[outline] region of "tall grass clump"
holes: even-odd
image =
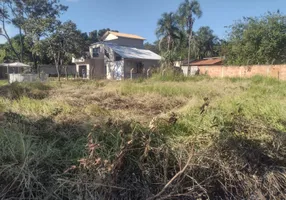
[[[24,96],[31,98],[38,99],[43,99],[48,96],[51,87],[47,85],[44,83],[39,82],[27,83],[18,83],[17,82],[7,85],[5,85],[0,88],[0,92],[1,96],[11,99],[18,99]]]
[[[196,149],[196,151],[190,164],[190,168],[185,171],[185,176],[190,178],[190,187],[195,193],[188,192],[193,197],[197,192],[206,198],[213,199],[246,199],[253,198],[258,199],[267,197],[267,199],[276,199],[285,198],[286,180],[286,174],[285,167],[286,161],[284,156],[286,153],[284,146],[286,141],[284,122],[280,119],[286,119],[285,112],[281,109],[273,109],[279,107],[277,102],[262,103],[263,96],[260,101],[255,103],[251,101],[240,98],[230,101],[227,99],[222,102],[213,103],[210,107],[205,107],[202,112],[202,107],[187,111],[175,127],[171,129],[171,133],[177,133],[172,143],[179,147],[183,145],[189,146],[193,144]],[[279,150],[275,149],[279,146]],[[272,115],[271,110],[274,112]]]
[[[57,180],[63,173],[66,168],[77,162],[78,159],[84,155],[83,149],[85,141],[81,139],[82,131],[77,132],[71,126],[69,129],[73,130],[73,134],[69,135],[61,134],[61,130],[66,130],[65,125],[57,125],[49,119],[45,119],[34,122],[27,119],[14,113],[7,113],[5,124],[0,127],[0,164],[0,199],[42,199],[46,198],[51,199],[61,199],[56,193],[57,188],[55,186],[58,180]]]
[[[63,102],[54,101],[50,100],[43,100],[33,99],[26,97],[21,97],[20,99],[16,100],[11,100],[4,98],[0,98],[0,103],[4,106],[6,111],[16,112],[29,116],[39,118],[45,116],[45,117],[57,114],[71,114],[75,109],[71,106]]]

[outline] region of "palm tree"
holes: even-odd
[[[167,44],[167,51],[171,51],[175,46],[176,42],[176,40],[180,38],[180,31],[178,23],[177,16],[172,12],[168,13],[163,13],[161,18],[158,20],[156,33],[157,37],[160,39],[159,48],[163,42],[166,42]]]
[[[200,5],[198,1],[196,0],[185,0],[179,7],[178,14],[180,18],[180,23],[189,34],[188,41],[188,66],[190,61],[191,46],[191,42],[193,30],[193,26],[195,21],[195,17],[200,18],[202,15],[202,13]]]

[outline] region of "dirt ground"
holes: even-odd
[[[109,81],[105,82],[103,86],[91,85],[83,85],[79,86],[69,85],[65,83],[60,86],[62,87],[53,87],[49,92],[49,94],[46,100],[62,102],[74,108],[78,112],[76,113],[86,114],[90,116],[99,116],[103,119],[112,117],[113,119],[124,120],[133,120],[145,124],[150,122],[154,117],[166,114],[179,109],[185,105],[191,99],[181,96],[171,96],[167,97],[156,93],[142,94],[138,93],[125,95],[120,91],[121,84],[118,82],[113,82]]]

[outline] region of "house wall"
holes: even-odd
[[[133,39],[129,38],[118,37],[118,38],[110,40],[107,40],[115,44],[123,46],[133,47],[143,49],[144,47],[143,42],[144,44],[144,40]]]
[[[76,63],[76,75],[79,76],[80,72],[79,70],[80,66],[86,66],[86,75],[88,79],[99,79],[106,78],[106,71],[104,63],[104,59],[98,58],[94,58],[90,59],[85,59],[85,61],[84,62],[80,62]]]
[[[57,74],[56,67],[53,65],[41,65],[39,66],[40,68],[40,72],[44,72],[44,73],[49,75],[52,76],[57,76]],[[68,75],[75,75],[76,73],[76,65],[68,65],[67,67],[67,71]],[[63,69],[62,68],[61,74],[63,75],[65,74],[65,70]]]
[[[124,60],[115,61],[115,54],[113,50],[109,47],[108,46],[104,46],[104,50],[109,54],[109,59],[108,57],[104,55],[104,61],[106,68],[106,75],[107,79],[121,80],[124,79]]]
[[[90,45],[89,50],[90,54],[93,59],[93,49],[96,48],[100,48],[100,52],[98,57],[95,58],[102,59],[104,58],[104,45],[102,44],[95,44],[91,46]]]
[[[90,65],[89,73],[90,79],[101,79],[106,78],[106,66],[104,64],[104,59],[91,59],[90,62],[89,67]]]
[[[24,69],[25,68],[19,67],[9,67],[8,69],[8,73],[11,74],[18,74],[23,73]],[[7,71],[7,67],[5,66],[0,66],[0,79],[8,79]]]
[[[198,73],[198,66],[181,66],[181,68],[183,72],[184,76],[189,76],[194,75]]]
[[[42,81],[46,81],[48,79],[48,75],[47,74],[45,75],[41,75],[40,79],[38,74],[9,74],[9,83],[18,82],[27,82]]]
[[[181,66],[181,68],[183,72],[184,76],[188,76],[188,72],[189,68],[188,66]]]
[[[107,79],[120,80],[124,79],[124,60],[120,60],[122,61],[115,61],[107,62],[106,65],[106,69]]]
[[[206,74],[212,77],[251,77],[257,75],[259,75],[271,77],[283,80],[286,80],[286,65],[261,65],[241,66],[221,66],[217,65],[219,66],[199,66],[200,74]]]
[[[132,78],[147,77],[147,70],[150,69],[149,73],[150,75],[152,71],[160,66],[159,63],[159,61],[155,60],[149,60],[131,59],[125,59],[124,68],[124,78],[127,79],[131,77],[131,71],[132,67],[134,69],[132,74]],[[137,70],[137,64],[142,61],[143,67],[142,73],[139,73]]]
[[[8,78],[7,73],[7,67],[5,66],[1,66],[0,69],[0,79],[6,79]],[[9,66],[8,71],[10,74],[14,73],[16,74],[21,73],[23,72],[23,68],[15,67],[10,67]]]
[[[104,40],[104,41],[108,41],[118,39],[118,37],[112,34],[108,34],[108,35]]]

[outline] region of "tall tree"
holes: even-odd
[[[43,41],[42,45],[47,47],[48,53],[53,60],[55,65],[58,76],[58,80],[60,81],[60,77],[61,71],[64,65],[70,62],[72,57],[76,57],[82,55],[84,49],[83,44],[84,46],[84,38],[82,37],[82,33],[77,29],[76,24],[70,21],[63,23],[58,26],[50,37]]]
[[[35,67],[37,67],[37,60],[39,48],[39,43],[41,38],[47,36],[47,32],[50,32],[56,25],[57,19],[62,12],[67,10],[67,7],[59,3],[59,0],[1,0],[0,16],[1,24],[1,35],[5,37],[10,45],[11,49],[17,58],[21,61],[23,60],[23,52],[24,44],[23,35],[25,35],[26,40],[26,44],[29,44],[33,56],[32,57]],[[17,51],[11,42],[11,38],[8,33],[6,29],[8,24],[11,24],[19,29],[19,33],[21,46],[21,50]]]
[[[183,28],[188,32],[188,66],[190,62],[191,47],[191,43],[193,30],[193,26],[195,22],[196,17],[199,18],[202,16],[202,13],[200,5],[198,1],[196,0],[184,0],[186,1],[179,5],[178,14],[180,19],[180,23]]]

